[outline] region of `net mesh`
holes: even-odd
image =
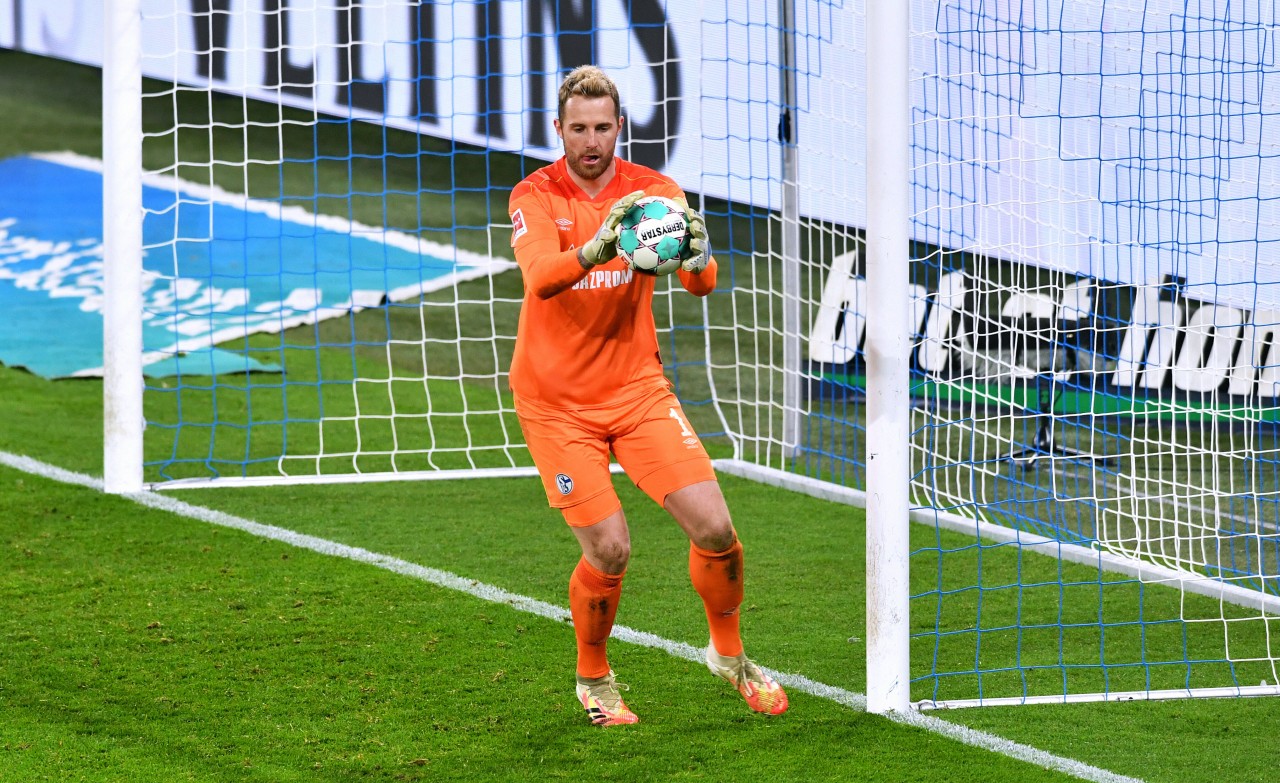
[[[628,120],[622,155],[674,175],[707,218],[720,267],[719,290],[701,300],[665,280],[654,301],[664,364],[694,426],[714,453],[864,491],[866,479],[864,336],[869,329],[864,261],[867,114],[863,2],[797,0],[789,26],[776,5],[743,2],[572,4],[535,0],[478,3],[334,2],[196,5],[158,0],[144,2],[144,116],[148,477],[151,481],[412,475],[530,468],[506,384],[523,287],[510,261],[507,197],[513,184],[558,154],[554,91],[567,68],[597,61],[618,79]],[[1267,252],[1280,237],[1275,203],[1277,78],[1269,51],[1275,19],[1269,4],[1170,0],[1092,0],[1009,3],[912,0],[910,292],[902,303],[912,325],[912,504],[921,519],[912,534],[913,698],[934,701],[1244,686],[1278,682],[1271,637],[1280,553],[1277,471],[1277,269]],[[1104,557],[1152,568],[1115,573]]]

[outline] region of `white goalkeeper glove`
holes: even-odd
[[[711,245],[707,234],[704,217],[689,205],[683,197],[675,200],[685,209],[688,221],[690,237],[688,257],[682,261],[681,267],[684,271],[696,274],[702,272],[706,267],[712,255]]]
[[[644,191],[635,191],[623,197],[614,203],[594,237],[579,250],[579,262],[585,269],[608,262],[618,255],[618,228],[623,218],[639,198],[644,196]]]

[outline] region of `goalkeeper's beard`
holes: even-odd
[[[583,163],[582,159],[586,155],[568,156],[567,161],[572,172],[584,180],[595,180],[604,174],[612,165],[615,156],[613,150],[603,153],[599,153],[598,159],[594,164],[590,165]]]

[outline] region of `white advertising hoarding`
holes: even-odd
[[[912,0],[913,236],[922,241],[1118,282],[1156,282],[1173,275],[1197,298],[1245,307],[1280,306],[1280,265],[1269,250],[1280,240],[1280,67],[1275,63],[1274,10],[1270,3],[1217,0],[1172,0],[985,0]],[[560,154],[551,123],[560,73],[578,63],[597,61],[619,80],[629,124],[627,157],[663,169],[691,191],[775,209],[780,205],[780,41],[777,2],[632,0],[421,3],[405,0],[143,0],[144,74],[336,114],[348,114],[470,143],[551,159]],[[865,226],[864,0],[796,0],[800,212],[853,227]],[[93,64],[101,63],[101,0],[0,0],[0,40],[17,48]]]

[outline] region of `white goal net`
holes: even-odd
[[[139,0],[137,135],[107,138],[109,187],[121,181],[110,157],[138,146],[143,171],[119,193],[142,214],[138,262],[145,435],[136,433],[146,486],[409,479],[531,472],[506,381],[522,289],[509,252],[507,198],[513,184],[560,153],[552,124],[560,75],[580,63],[598,62],[620,82],[629,129],[621,154],[672,174],[707,216],[720,266],[720,290],[703,301],[661,287],[655,304],[664,363],[693,422],[724,468],[858,504],[867,490],[867,335],[878,329],[869,315],[867,146],[884,122],[867,110],[864,2],[559,3],[546,0],[488,2]],[[1276,126],[1280,118],[1280,74],[1268,54],[1276,23],[1270,3],[1187,0],[1051,0],[1037,3],[911,0],[911,33],[900,42],[910,71],[908,243],[900,249],[910,282],[893,303],[910,322],[909,443],[875,445],[910,450],[910,534],[911,700],[926,706],[1278,692],[1277,653],[1270,634],[1280,603],[1280,352],[1280,276],[1269,252],[1280,239]]]

